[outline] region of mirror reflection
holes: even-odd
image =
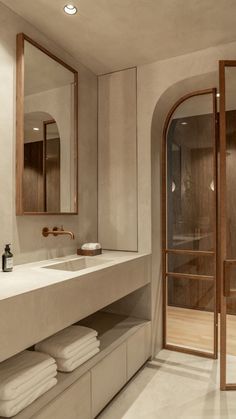
[[[22,181],[22,213],[77,213],[77,72],[36,44],[23,35],[22,48],[22,55],[24,59],[24,76],[22,80],[24,95],[24,126],[23,141],[24,155]]]
[[[34,112],[25,115],[24,132],[24,173],[23,186],[24,208],[25,212],[60,212],[61,205],[60,194],[60,136],[57,124],[52,118],[51,115],[44,112]],[[37,185],[33,189],[32,185]]]

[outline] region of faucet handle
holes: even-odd
[[[61,231],[64,231],[64,228],[62,224],[61,227]]]
[[[59,230],[57,226],[55,226],[52,231],[56,233],[53,233],[54,236],[57,236],[56,232]]]

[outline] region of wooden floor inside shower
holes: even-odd
[[[207,351],[212,351],[213,345],[213,313],[205,311],[188,309],[169,306],[167,308],[167,342],[174,345],[188,347],[192,349],[195,349]],[[236,315],[228,315],[227,322],[227,346],[228,348],[227,353],[231,355],[236,355]],[[220,317],[219,319],[219,332],[220,330]]]

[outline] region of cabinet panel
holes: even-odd
[[[136,113],[136,69],[133,68],[105,75],[99,77],[98,136],[98,188],[99,192],[98,197],[98,225],[99,241],[103,244],[103,248],[117,250],[124,250],[137,251],[137,165],[136,122],[137,118]]]
[[[121,345],[105,358],[91,370],[92,378],[92,417],[95,417],[106,405],[119,390],[125,385],[126,381],[126,343]]]
[[[59,396],[43,409],[35,416],[33,416],[33,419],[66,419],[64,418],[73,419],[91,419],[91,396],[90,371],[84,375],[76,382],[72,385]]]
[[[129,380],[145,362],[149,357],[151,353],[151,327],[150,323],[141,328],[128,339],[127,344],[127,380]]]

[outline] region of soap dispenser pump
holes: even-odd
[[[5,272],[11,272],[13,269],[13,254],[11,252],[10,248],[10,244],[6,244],[5,249],[5,251],[2,256],[2,271]]]

